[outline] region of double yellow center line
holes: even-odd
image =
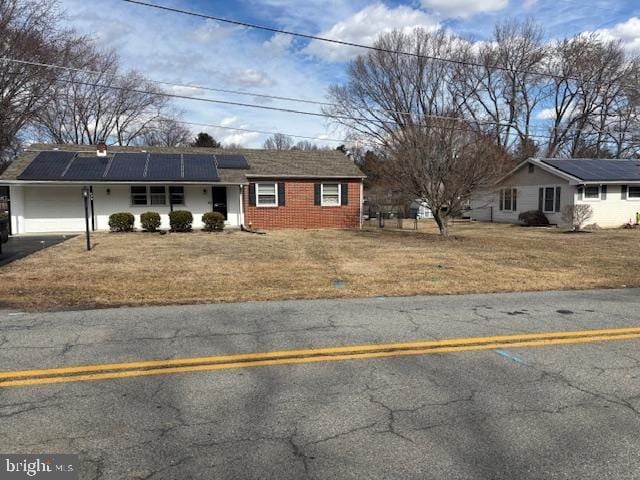
[[[33,370],[0,372],[0,387],[12,387],[86,381],[217,370],[275,365],[298,364],[331,361],[430,354],[493,349],[588,343],[592,342],[635,339],[640,337],[640,328],[621,328],[615,329],[559,332],[451,339],[447,340],[354,346],[270,352],[176,359],[90,365],[83,366]]]

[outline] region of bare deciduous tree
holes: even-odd
[[[571,225],[573,231],[580,231],[585,223],[593,217],[593,208],[589,205],[579,204],[577,205],[567,205],[562,208],[562,219],[570,225]]]
[[[135,72],[121,74],[117,54],[112,51],[105,52],[97,50],[91,43],[87,43],[77,50],[73,66],[85,71],[69,71],[59,80],[55,89],[49,97],[47,108],[39,115],[38,125],[44,136],[57,143],[92,144],[108,141],[121,145],[129,145],[136,142],[156,121],[162,118],[168,103],[166,97],[159,95],[160,91],[154,84]]]
[[[0,58],[15,59],[27,59],[32,62],[66,65],[75,49],[84,41],[72,32],[60,27],[61,15],[56,1],[48,0],[0,0]],[[48,68],[0,60],[0,165],[10,160],[20,145],[20,133],[40,112],[47,104],[52,89],[61,73]]]
[[[268,150],[289,150],[293,147],[294,143],[292,138],[284,134],[277,133],[265,140],[263,147]]]
[[[141,136],[141,141],[144,145],[153,146],[173,147],[189,145],[192,139],[192,131],[179,121],[177,113],[162,118],[155,121],[147,127]]]

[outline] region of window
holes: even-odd
[[[534,174],[535,169],[533,164],[531,163],[529,163],[528,166],[528,173],[532,174],[533,172]]]
[[[552,212],[554,211],[555,189],[552,187],[547,187],[545,188],[544,203],[544,211],[547,212]]]
[[[147,205],[147,186],[131,186],[131,205]]]
[[[277,189],[277,183],[256,183],[256,205],[264,207],[274,206],[278,206]]]
[[[340,206],[340,184],[334,183],[336,184],[321,184],[321,206]]]
[[[508,211],[517,211],[517,189],[508,188],[510,189],[504,189],[500,190],[501,206],[501,210]]]
[[[150,186],[150,195],[151,205],[166,205],[166,188],[163,186]]]
[[[631,198],[640,199],[640,186],[628,186],[628,198]]]
[[[170,200],[172,205],[185,205],[184,187],[180,186],[170,186],[169,189]]]
[[[584,198],[587,200],[596,200],[600,199],[600,187],[596,185],[592,186],[588,186],[584,186]]]

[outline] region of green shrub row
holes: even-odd
[[[193,216],[191,212],[184,210],[177,210],[169,213],[169,219],[171,231],[176,232],[189,232],[192,230]],[[134,230],[134,215],[128,212],[121,212],[110,215],[109,220],[109,226],[112,232],[130,232]],[[224,216],[218,212],[207,212],[202,217],[205,231],[222,231],[224,228]],[[141,225],[144,231],[151,232],[156,232],[160,228],[161,222],[160,214],[156,212],[146,212],[141,214]]]

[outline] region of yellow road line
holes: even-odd
[[[598,335],[602,336],[640,333],[640,327],[628,327],[630,328],[551,332],[496,336],[463,338],[432,341],[365,345],[282,351],[188,358],[89,365],[83,366],[17,371],[0,372],[0,380],[14,378],[49,375],[62,375],[105,371],[110,370],[128,370],[182,366],[207,363],[227,363],[231,362],[282,358],[313,355],[332,355],[344,353],[359,353],[374,352],[382,350],[394,350],[465,345],[483,343],[492,343],[542,339],[583,337]]]
[[[9,372],[14,376],[5,378],[20,378],[15,380],[0,381],[0,387],[10,387],[112,379],[178,373],[194,372],[276,365],[314,363],[318,362],[444,353],[505,348],[531,347],[566,344],[575,344],[640,338],[640,327],[627,329],[597,330],[577,332],[560,332],[544,334],[532,334],[495,337],[481,337],[451,340],[395,344],[375,345],[281,352],[272,352],[264,354],[248,354],[154,362],[134,362],[123,364],[109,364],[81,367],[72,367],[65,369],[35,370],[19,372]],[[87,373],[75,375],[60,375],[60,370],[77,373],[89,368],[104,373]],[[189,363],[203,363],[202,359],[230,359],[207,364],[185,365]],[[104,372],[114,365],[127,366],[126,370]],[[316,356],[290,356],[295,352],[305,352]],[[51,374],[55,372],[58,376],[41,377],[47,373]],[[150,366],[163,367],[147,370],[142,369]],[[34,371],[41,378],[24,378],[30,376],[35,377]],[[167,366],[171,364],[182,364],[182,366]],[[282,358],[286,352],[288,358]]]

